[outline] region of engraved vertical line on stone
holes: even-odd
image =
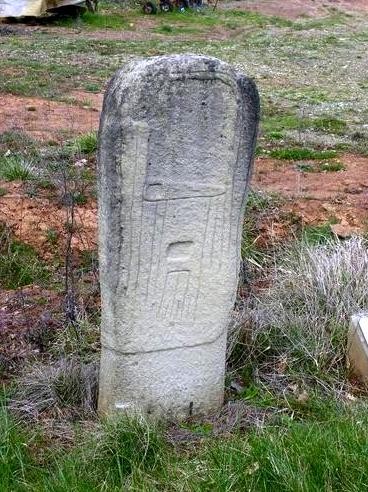
[[[154,245],[153,252],[153,260],[152,271],[149,288],[148,294],[148,298],[150,297],[151,293],[150,293],[153,285],[157,285],[158,278],[159,274],[159,265],[160,245],[158,240]],[[156,238],[162,238],[163,233],[164,219],[164,210],[166,206],[166,202],[162,201],[157,202],[156,216],[155,221],[156,219],[156,224],[155,228],[157,233],[155,234]]]
[[[176,271],[167,272],[165,282],[165,291],[163,295],[158,314],[158,318],[168,321],[168,320],[177,321],[182,319],[183,309],[183,305],[185,301],[185,297],[187,292],[188,278],[190,275],[190,270],[178,270]],[[189,318],[190,313],[188,313]]]
[[[168,279],[168,272],[166,272],[163,289],[159,306],[157,312],[157,318],[160,318],[161,316],[163,305],[165,297],[166,288]]]
[[[191,272],[189,271],[188,270],[188,274],[186,277],[186,283],[185,290],[184,292],[182,305],[180,313],[180,319],[183,319],[183,316],[186,305],[189,288],[189,285],[191,276]]]
[[[220,269],[221,255],[222,247],[221,240],[222,242],[222,237],[223,223],[221,219],[221,209],[223,206],[223,196],[215,197],[214,218],[213,222],[214,222],[212,239],[211,250],[211,257],[210,262],[211,266],[217,264],[216,272]]]
[[[153,265],[153,254],[156,235],[157,216],[158,204],[159,203],[155,203],[154,221],[152,234],[151,247],[150,256],[149,267],[149,271],[147,280],[145,298],[147,299],[149,294],[149,290],[151,281]]]
[[[221,203],[222,209],[221,230],[221,236],[220,245],[221,243],[220,250],[220,258],[219,263],[218,270],[221,270],[222,266],[224,249],[225,229],[225,215],[228,192],[226,192],[222,198],[221,200],[222,204]]]
[[[202,242],[201,255],[199,269],[199,278],[198,282],[196,295],[194,303],[194,309],[193,316],[195,319],[196,310],[197,312],[198,302],[199,298],[202,284],[202,271],[203,263],[204,251],[206,240],[208,227],[211,208],[212,199],[210,197],[208,200],[207,212],[206,217],[205,228],[203,237]]]
[[[213,264],[214,250],[216,233],[217,221],[217,214],[216,199],[214,199],[215,201],[215,205],[212,212],[213,214],[213,218],[212,237],[210,247],[210,262],[211,266]]]
[[[164,235],[166,218],[167,216],[168,200],[165,200],[165,206],[163,219],[162,224],[162,228],[160,236],[160,241],[159,250],[158,261],[156,279],[156,283],[157,281],[160,273],[161,261],[162,253],[162,249],[164,241]]]
[[[190,271],[183,271],[181,275],[181,281],[179,285],[180,291],[179,290],[179,295],[176,300],[175,313],[175,319],[182,319],[182,306],[183,306],[185,302],[185,298],[187,290],[188,283],[188,279],[190,275]]]
[[[129,258],[128,263],[129,263],[127,275],[127,283],[126,287],[129,288],[131,270],[132,270],[133,245],[133,236],[132,232],[133,216],[134,204],[135,190],[137,175],[138,160],[137,145],[136,148],[134,163],[134,171],[133,178],[132,191],[130,195],[130,199],[131,203],[130,202],[129,223],[128,227],[129,229]],[[125,145],[128,146],[128,143]]]
[[[144,197],[144,184],[142,187],[141,201],[140,214],[140,225],[139,238],[137,252],[137,273],[135,281],[135,287],[137,290],[138,286],[140,273],[141,263],[141,251],[142,235],[143,227],[144,205],[145,204]]]
[[[180,279],[181,272],[172,272],[171,276],[175,277],[175,284],[171,297],[171,301],[170,299],[171,304],[168,305],[167,312],[170,308],[169,316],[169,319],[172,319],[175,306],[176,298],[177,296]]]

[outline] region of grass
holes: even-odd
[[[261,216],[268,213],[276,207],[280,203],[281,199],[277,194],[269,194],[256,190],[251,190],[249,194],[245,213],[245,217],[243,227],[241,247],[241,259],[249,265],[251,265],[261,269],[267,257],[265,250],[258,246],[258,241],[260,236],[260,232],[258,228],[258,224]]]
[[[97,374],[96,365],[92,363],[86,364],[80,362],[75,358],[62,359],[52,365],[38,364],[26,371],[24,376],[18,381],[18,389],[11,399],[10,408],[18,415],[29,420],[39,418],[43,413],[47,413],[49,417],[53,416],[58,418],[62,415],[66,418],[84,417],[89,416],[95,411],[97,403]]]
[[[353,416],[338,418],[332,426],[330,422],[305,424],[289,421],[289,425],[271,428],[251,433],[248,439],[240,438],[210,444],[192,468],[193,474],[191,490],[240,490],[263,491],[275,490],[292,491],[341,490],[357,491],[364,487],[368,478],[368,472],[364,464],[367,456],[367,451],[361,425],[357,425]],[[198,470],[196,474],[193,470],[195,465]]]
[[[10,231],[2,224],[0,224],[0,286],[7,289],[14,289],[31,284],[43,284],[48,281],[50,274],[45,264],[41,261],[36,252],[31,246],[22,242],[12,238]]]
[[[129,28],[129,23],[127,20],[126,16],[119,12],[110,13],[102,10],[103,11],[94,13],[86,12],[76,19],[71,18],[67,18],[57,21],[57,24],[64,27],[74,27],[94,29],[111,29],[115,30],[120,29],[125,29]]]
[[[346,169],[343,163],[337,160],[329,161],[315,162],[312,163],[308,162],[298,162],[297,167],[299,171],[306,172],[312,172],[310,173],[319,172],[336,172],[343,171]]]
[[[92,154],[97,150],[97,133],[95,132],[89,132],[76,138],[73,143],[73,148],[74,148],[76,152],[87,155]]]
[[[272,139],[280,139],[286,136],[286,131],[295,130],[303,131],[310,129],[330,134],[342,135],[346,133],[347,129],[347,123],[341,119],[326,117],[314,118],[298,116],[296,114],[280,113],[268,115],[267,112],[262,119],[262,129],[265,136]]]
[[[319,225],[311,226],[305,226],[302,232],[302,237],[303,241],[310,245],[316,245],[325,244],[334,239],[334,235],[331,229],[330,223],[324,223]]]
[[[0,468],[1,486],[3,491],[17,490],[21,490],[24,483],[26,473],[32,465],[32,461],[30,453],[30,447],[34,439],[34,435],[26,434],[20,426],[16,424],[5,409],[2,403],[0,409]]]
[[[347,383],[345,360],[347,333],[351,314],[362,310],[368,306],[368,294],[364,284],[368,271],[367,242],[361,238],[353,238],[347,242],[329,241],[330,231],[327,227],[304,232],[305,239],[295,250],[283,251],[283,260],[275,270],[271,286],[260,295],[250,300],[245,315],[247,320],[243,327],[249,361],[258,368],[259,373],[274,374],[274,383],[284,389],[292,380],[303,386],[320,387],[325,391],[333,391]],[[247,332],[248,322],[252,325],[251,335]]]
[[[173,447],[165,440],[162,429],[140,417],[111,419],[95,425],[94,430],[78,434],[77,446],[49,450],[42,469],[38,464],[40,449],[35,446],[31,453],[32,444],[41,441],[36,429],[25,428],[14,422],[3,409],[0,415],[0,468],[4,490],[25,490],[52,491],[73,490],[77,492],[108,490],[161,490],[180,491],[239,490],[259,491],[280,490],[291,491],[348,490],[352,492],[363,490],[368,480],[368,470],[366,466],[368,430],[367,409],[364,405],[348,407],[321,404],[319,408],[319,418],[302,422],[293,418],[292,413],[279,414],[271,425],[258,429],[253,427],[244,436],[237,432],[225,437],[209,438],[210,426],[202,426],[207,432],[196,434],[204,437],[187,451],[179,446]]]
[[[293,148],[288,148],[274,149],[270,151],[270,156],[277,159],[286,160],[296,160],[294,161],[303,160],[318,160],[335,158],[337,156],[337,152],[334,150],[317,150],[306,148],[302,148],[297,147]]]
[[[0,179],[4,179],[8,181],[18,181],[16,180],[26,181],[32,179],[34,176],[34,168],[31,163],[30,163],[21,156],[17,155],[10,155],[8,156],[0,156]]]

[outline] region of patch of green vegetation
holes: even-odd
[[[297,169],[303,172],[311,173],[320,172],[337,172],[345,170],[344,164],[340,161],[334,160],[335,161],[330,161],[312,162],[314,163],[306,162],[297,162]]]
[[[326,17],[322,18],[307,19],[302,21],[298,21],[293,24],[293,28],[296,30],[309,30],[313,29],[317,30],[321,30],[343,24],[349,19],[349,15],[348,15],[341,11],[337,11],[339,12],[334,12],[330,15]]]
[[[79,153],[89,155],[89,154],[93,154],[97,149],[97,133],[95,132],[90,132],[88,133],[80,136],[76,138],[73,144],[73,146]]]
[[[284,130],[297,129],[301,128],[305,128],[305,121],[295,115],[291,114],[277,114],[273,115],[262,117],[262,124],[261,122],[262,129],[266,136],[270,136],[274,132],[278,132],[282,135]]]
[[[337,153],[335,150],[316,150],[304,148],[294,147],[296,148],[288,148],[274,149],[270,151],[270,156],[277,159],[288,160],[295,160],[293,161],[302,160],[316,160],[331,159],[336,157]]]
[[[0,197],[1,197],[5,196],[8,192],[8,190],[2,187],[0,187]]]
[[[336,413],[336,430],[332,424],[333,418],[330,413],[323,423],[305,423],[295,422],[292,418],[284,417],[282,427],[266,428],[251,434],[247,440],[240,437],[227,441],[219,440],[208,445],[199,462],[192,466],[201,469],[203,473],[196,473],[191,481],[193,490],[247,490],[260,492],[274,490],[294,491],[331,490],[342,489],[358,491],[364,484],[368,477],[368,473],[364,465],[366,449],[360,426],[356,426],[356,416]],[[353,471],[350,466],[356,467]]]
[[[125,29],[129,30],[129,23],[126,16],[125,16],[120,12],[109,13],[105,11],[95,12],[97,13],[86,12],[76,19],[72,18],[68,18],[60,19],[57,22],[58,25],[65,27],[74,27],[96,29]]]
[[[249,10],[229,10],[224,11],[224,18],[236,19],[240,21],[244,24],[249,24],[254,25],[261,28],[271,25],[279,27],[291,27],[294,25],[293,21],[281,17],[273,16],[269,16],[253,11]]]
[[[30,245],[13,239],[6,227],[2,225],[0,229],[0,284],[3,288],[10,289],[16,289],[20,287],[32,284],[41,284],[46,282],[49,277],[49,272],[45,264],[41,261],[36,252]]]
[[[88,92],[95,93],[99,93],[101,89],[101,87],[99,84],[95,83],[86,83],[84,86],[84,90]]]
[[[14,154],[21,153],[25,153],[29,156],[33,157],[37,157],[39,153],[38,145],[37,142],[26,133],[22,131],[6,131],[0,134],[0,156],[5,156],[10,152]]]
[[[311,225],[303,227],[302,236],[303,241],[310,245],[316,245],[325,244],[336,239],[331,229],[331,222],[326,223],[317,225]]]
[[[5,410],[0,413],[0,469],[4,490],[73,490],[77,491],[118,490],[126,489],[139,490],[207,491],[248,490],[252,492],[266,492],[272,490],[296,491],[345,490],[360,492],[368,481],[367,454],[368,427],[367,408],[363,404],[349,407],[320,404],[320,418],[303,421],[294,418],[293,412],[282,412],[273,425],[249,429],[245,435],[235,431],[232,436],[208,438],[206,424],[194,427],[194,434],[205,437],[189,452],[183,452],[168,445],[160,428],[138,417],[129,419],[125,417],[109,420],[96,426],[96,431],[80,437],[77,446],[49,450],[47,460],[43,460],[43,467],[37,462],[40,441],[34,428],[24,428],[10,419]],[[206,432],[197,432],[206,427]],[[36,442],[39,446],[30,446]]]
[[[279,140],[285,137],[285,132],[289,130],[296,130],[303,131],[309,129],[311,129],[327,133],[331,133],[341,135],[345,133],[347,126],[345,121],[335,118],[325,117],[317,118],[303,117],[288,113],[278,113],[277,111],[269,115],[262,116],[261,127],[266,138],[273,140]]]
[[[194,434],[202,436],[208,436],[212,434],[213,432],[213,424],[209,422],[205,422],[201,423],[193,421],[194,422],[182,422],[180,426],[181,428],[189,430]]]
[[[297,103],[301,103],[314,105],[315,104],[319,104],[333,100],[332,96],[325,90],[320,88],[310,87],[300,87],[300,85],[292,87],[292,85],[287,88],[284,88],[276,91],[277,95],[282,98]]]
[[[165,33],[172,33],[173,31],[173,30],[172,26],[165,24],[164,24],[156,28],[156,32]]]
[[[343,163],[339,161],[327,161],[319,163],[319,171],[322,172],[335,172],[344,171],[345,167]]]
[[[261,214],[267,213],[267,211],[274,208],[281,201],[280,196],[273,194],[267,194],[260,191],[252,190],[249,194],[246,209],[245,218],[243,226],[241,249],[241,257],[243,261],[246,261],[258,267],[262,266],[266,257],[265,252],[258,246],[259,232],[257,225]]]
[[[1,401],[0,408],[0,468],[1,486],[4,491],[16,490],[20,490],[28,472],[29,473],[33,464],[30,451],[30,447],[35,440],[35,433],[29,433],[28,435],[20,425],[13,421],[4,407],[4,403]]]
[[[11,155],[5,156],[0,156],[0,178],[4,179],[8,181],[15,181],[17,180],[26,181],[34,178],[33,167],[30,163],[25,160],[22,156],[9,154]]]
[[[335,118],[323,117],[325,118],[319,118],[312,120],[311,125],[314,128],[326,132],[337,134],[342,134],[345,132],[347,125],[345,121]]]
[[[59,234],[55,229],[51,228],[48,228],[46,232],[46,238],[49,243],[54,246],[58,243],[59,235]]]
[[[88,198],[85,193],[78,191],[80,192],[75,192],[73,195],[73,200],[75,204],[80,206],[86,204],[88,200]]]
[[[201,31],[197,28],[186,25],[185,26],[179,25],[172,26],[170,25],[164,24],[154,29],[154,32],[165,34],[175,35],[182,34],[191,34],[200,32]]]

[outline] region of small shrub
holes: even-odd
[[[48,228],[46,232],[46,238],[49,243],[54,246],[58,243],[59,238],[59,234],[55,229],[51,228]]]
[[[167,33],[171,33],[173,32],[173,28],[169,25],[163,24],[165,25],[160,26],[157,30],[158,32]]]
[[[327,161],[325,162],[321,162],[318,167],[320,172],[335,172],[344,171],[345,167],[343,163],[339,161]]]
[[[99,93],[100,91],[100,85],[96,83],[88,83],[84,85],[84,87],[85,91],[93,93]]]
[[[22,131],[7,131],[0,134],[0,151],[6,152],[19,153],[27,153],[28,156],[34,157],[38,156],[38,149],[37,142],[26,133]]]

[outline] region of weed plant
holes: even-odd
[[[248,321],[245,325],[245,344],[252,366],[273,376],[276,382],[284,381],[286,386],[293,380],[303,385],[319,385],[324,389],[333,392],[347,383],[345,358],[348,328],[351,315],[368,307],[368,292],[366,288],[366,281],[368,274],[368,256],[367,241],[362,238],[353,238],[346,242],[328,241],[319,246],[311,245],[311,241],[302,241],[293,250],[283,253],[283,260],[275,270],[271,287],[256,298],[250,299],[247,314]]]

